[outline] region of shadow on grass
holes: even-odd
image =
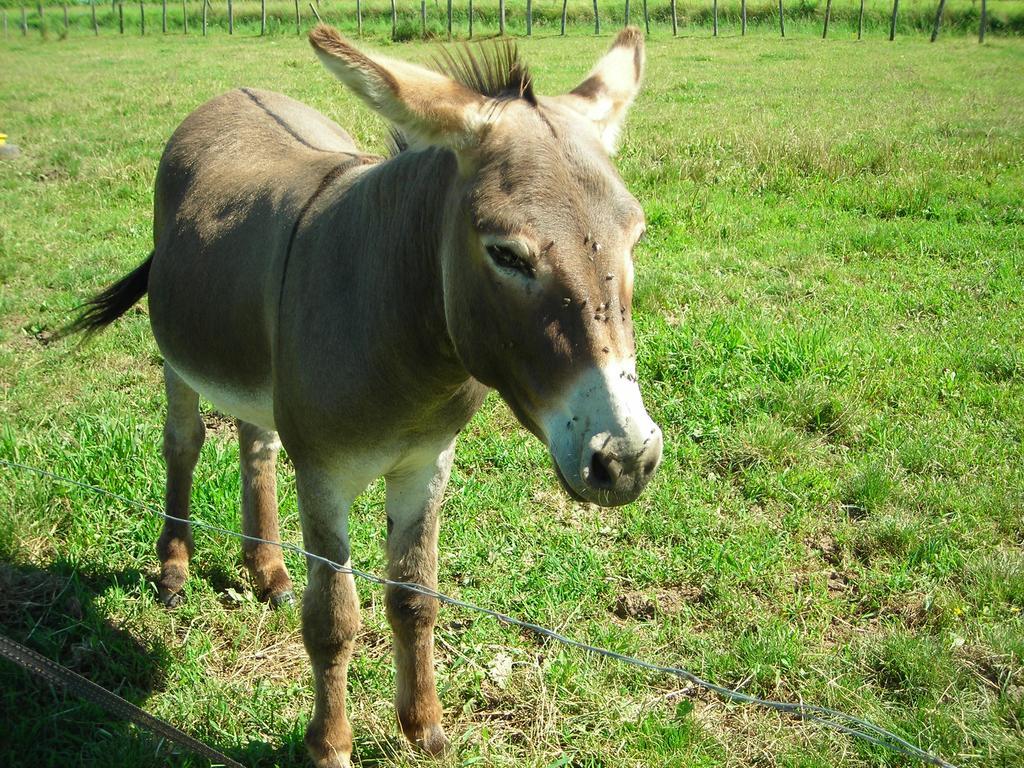
[[[112,587],[142,582],[146,577],[136,570],[86,572],[67,563],[57,562],[44,569],[30,564],[0,562],[0,633],[48,657],[144,709],[147,698],[165,687],[173,655],[163,642],[149,642],[111,624],[94,600]],[[10,662],[0,658],[0,766],[32,765],[37,768],[75,766],[92,767],[209,766],[207,759],[178,751],[175,746],[43,681]],[[294,723],[290,732],[275,735],[276,745],[254,740],[243,746],[208,743],[249,768],[303,768],[309,764],[303,741],[305,718]],[[356,732],[354,765],[370,768],[391,764],[408,745],[399,737]]]
[[[134,570],[85,573],[66,563],[54,563],[45,570],[29,564],[0,562],[0,633],[40,653],[141,707],[150,694],[165,686],[167,668],[174,661],[168,648],[161,642],[150,644],[111,624],[94,603],[96,597],[112,586],[142,581],[145,576]],[[163,740],[114,717],[98,707],[45,682],[6,660],[0,660],[0,717],[5,733],[0,739],[0,766],[207,766],[207,760],[188,754],[176,754]]]

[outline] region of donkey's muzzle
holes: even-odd
[[[635,375],[629,367],[617,365],[587,370],[575,380],[562,399],[549,409],[542,420],[547,443],[559,478],[569,495],[576,500],[607,506],[618,506],[635,501],[654,475],[662,457],[663,440],[661,431],[646,412]]]
[[[585,495],[591,500],[604,506],[616,506],[632,502],[638,497],[654,474],[661,460],[663,442],[660,430],[654,425],[639,450],[633,449],[622,439],[617,440],[606,433],[595,435],[585,447],[581,461],[581,478],[585,486]]]

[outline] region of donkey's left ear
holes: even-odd
[[[618,135],[626,114],[639,90],[644,71],[645,59],[644,36],[638,28],[630,26],[620,31],[610,49],[597,63],[585,79],[569,93],[556,99],[592,120],[597,128],[603,144],[611,155],[616,151]]]
[[[458,151],[473,147],[488,120],[485,98],[442,74],[411,64],[364,53],[345,41],[334,28],[321,24],[310,31],[309,39],[323,65],[373,109],[394,124],[416,145],[444,146]]]

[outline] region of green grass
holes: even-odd
[[[640,502],[614,511],[572,504],[561,494],[544,451],[493,397],[465,432],[449,489],[441,545],[441,585],[450,593],[643,658],[677,665],[759,695],[837,706],[879,723],[963,766],[1016,766],[1024,762],[1024,252],[1024,43],[1007,39],[851,43],[798,39],[670,39],[663,31],[649,42],[649,77],[626,130],[618,166],[649,217],[649,235],[636,255],[639,367],[646,400],[667,437],[663,468]],[[384,126],[322,72],[304,41],[286,38],[106,37],[51,43],[11,40],[0,49],[0,127],[24,152],[15,162],[0,162],[0,454],[153,503],[162,495],[160,363],[143,305],[86,349],[42,343],[80,300],[136,264],[149,250],[152,180],[163,143],[186,113],[213,94],[241,84],[281,90],[335,116],[369,149],[383,149]],[[4,470],[0,475],[0,628],[253,766],[304,765],[301,737],[311,709],[311,681],[294,612],[271,613],[252,599],[236,542],[200,535],[185,605],[172,613],[157,607],[151,582],[158,522],[117,502]],[[434,764],[401,745],[394,722],[389,637],[379,590],[362,586],[365,625],[351,676],[351,712],[363,766],[904,766],[907,760],[769,712],[733,706],[674,681],[583,656],[446,607],[439,624],[439,677],[454,754]],[[0,670],[0,763],[7,765],[196,765],[201,763],[3,665]],[[210,434],[197,474],[195,516],[237,529],[237,449],[222,417],[207,412]],[[572,87],[609,41],[579,33],[571,46],[550,37],[521,43],[544,93]],[[381,571],[384,516],[379,485],[360,498],[352,515],[355,562]],[[299,542],[293,478],[286,462],[281,468],[282,522],[287,540]],[[396,55],[427,61],[433,48],[412,43]],[[285,556],[300,587],[306,575],[300,558]],[[512,658],[507,681],[489,670]]]

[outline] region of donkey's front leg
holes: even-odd
[[[302,628],[304,643],[313,668],[315,691],[314,713],[306,732],[305,742],[316,768],[351,768],[352,733],[346,712],[347,670],[360,622],[358,599],[352,575],[339,572],[323,562],[307,557],[308,579],[302,605]],[[348,509],[356,493],[348,494],[329,476],[315,469],[309,469],[296,461],[296,480],[304,544],[307,551],[348,567],[350,563],[347,524]]]
[[[396,706],[398,719],[403,731],[409,739],[430,754],[438,754],[446,748],[447,740],[441,722],[442,708],[436,691],[433,650],[433,631],[438,609],[437,599],[396,587],[388,587],[386,594],[387,614],[394,633],[394,650],[396,666]],[[437,584],[437,544],[440,504],[449,477],[454,451],[454,442],[427,463],[399,470],[387,475],[388,575],[392,580],[414,582],[435,589]]]

